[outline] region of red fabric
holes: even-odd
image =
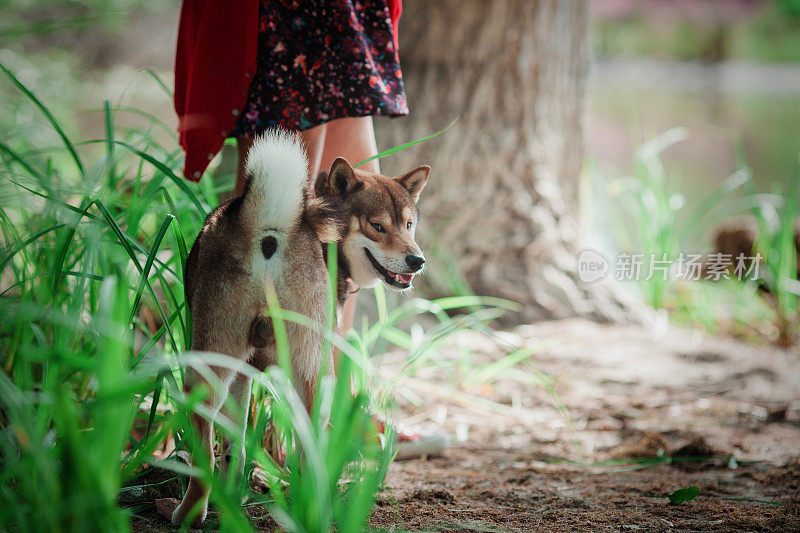
[[[402,13],[402,0],[388,0],[387,3],[391,17],[395,48],[396,51],[399,51],[398,24],[400,18]]]
[[[184,176],[191,181],[199,181],[211,160],[218,152],[246,102],[249,85],[257,66],[258,16],[259,0],[239,0],[234,8],[231,2],[220,0],[184,0],[180,17],[175,64],[175,80],[174,103],[179,120],[179,141],[185,152]],[[394,32],[395,47],[399,48],[397,26],[402,10],[401,0],[387,0]]]

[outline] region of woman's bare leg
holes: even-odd
[[[329,169],[336,157],[344,157],[353,165],[377,154],[377,148],[371,116],[339,119],[329,122],[320,164],[320,169]],[[343,336],[352,328],[356,307],[356,294],[352,294],[345,300],[339,334]],[[361,168],[368,171],[378,173],[380,169],[377,158],[365,164]]]
[[[372,116],[357,117],[337,119],[327,123],[328,127],[320,164],[320,169],[328,169],[337,157],[344,157],[353,165],[377,154],[377,148],[373,126]],[[364,164],[360,168],[372,172],[379,172],[380,168],[377,159]]]
[[[326,123],[301,132],[300,135],[305,142],[309,164],[309,180],[314,180],[321,169],[321,162],[325,144],[329,138],[327,133],[329,124]]]

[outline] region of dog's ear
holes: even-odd
[[[359,189],[362,185],[361,181],[356,174],[353,168],[345,158],[337,157],[332,164],[330,171],[321,173],[318,177],[315,187],[318,196],[332,195],[337,195],[344,198],[354,191]]]
[[[399,183],[406,189],[415,203],[418,201],[421,191],[425,186],[431,169],[428,165],[423,165],[410,171],[400,178],[396,178]]]
[[[316,196],[321,197],[331,195],[331,192],[329,187],[328,178],[329,173],[328,170],[321,170],[318,174],[313,184],[313,191]]]

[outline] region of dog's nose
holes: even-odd
[[[415,271],[420,270],[424,264],[425,260],[423,256],[417,255],[407,255],[405,259],[409,267]]]

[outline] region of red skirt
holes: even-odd
[[[199,181],[207,167],[235,126],[248,102],[250,83],[259,71],[257,62],[260,40],[259,0],[239,0],[235,10],[227,0],[184,0],[181,13],[176,55],[174,104],[179,118],[179,141],[185,152],[184,176],[193,181]],[[401,0],[385,0],[388,6],[395,52],[397,49],[397,25],[402,9]],[[332,40],[338,36],[332,27],[324,27]],[[272,0],[278,4],[296,3],[283,0]],[[296,0],[297,5],[308,0]],[[369,0],[362,0],[361,4],[366,5]],[[298,64],[302,70],[302,58]]]
[[[229,137],[251,137],[276,126],[289,130],[304,130],[337,118],[365,116],[398,116],[408,114],[408,110],[389,8],[385,0],[362,2],[351,0],[306,0],[302,2],[261,0],[259,14],[259,33],[257,71],[249,88],[247,102]]]

